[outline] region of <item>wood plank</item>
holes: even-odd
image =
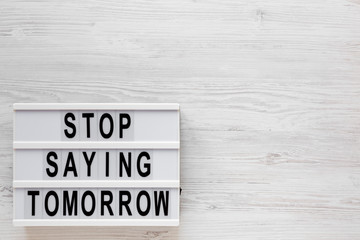
[[[10,1],[0,1],[0,239],[187,239],[360,239],[360,79],[360,4],[359,0],[247,1],[226,0],[194,1],[73,1]],[[150,103],[179,102],[181,111],[181,210],[180,227],[27,227],[12,227],[12,104],[16,102]]]

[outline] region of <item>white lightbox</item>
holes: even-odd
[[[20,103],[14,105],[14,178],[13,182],[14,192],[14,217],[13,222],[15,226],[179,226],[180,184],[180,116],[178,104],[87,104],[83,103],[63,104],[52,103],[44,104]]]

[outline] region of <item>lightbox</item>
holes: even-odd
[[[14,178],[13,182],[14,194],[14,214],[13,223],[17,226],[179,226],[180,164],[180,117],[178,104],[84,104],[80,103],[66,104],[49,103],[45,104],[19,103],[14,105]]]

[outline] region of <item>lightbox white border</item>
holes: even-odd
[[[180,108],[179,104],[175,103],[14,103],[12,108],[16,111],[17,110],[179,110]]]
[[[179,149],[180,147],[179,142],[170,141],[166,142],[120,142],[113,141],[109,142],[101,141],[103,142],[89,141],[90,142],[78,141],[75,142],[71,141],[66,142],[54,141],[40,141],[36,142],[30,141],[32,142],[22,141],[13,141],[13,149]]]
[[[13,225],[16,226],[179,226],[180,220],[180,197],[181,193],[180,182],[180,118],[180,105],[176,103],[13,103],[13,176],[15,176],[15,149],[39,148],[36,142],[33,145],[28,142],[15,142],[15,112],[18,110],[43,110],[47,111],[56,110],[127,110],[175,110],[179,112],[178,127],[178,142],[168,142],[164,145],[158,142],[154,142],[155,145],[162,148],[166,145],[170,148],[178,149],[178,176],[179,180],[176,184],[179,191],[178,200],[178,219],[94,219],[73,219],[56,219],[51,220],[47,219],[15,219],[15,204],[13,204]],[[13,180],[13,190],[17,189],[16,185],[23,184]],[[58,145],[55,141],[55,144],[50,142],[49,147]],[[168,184],[159,183],[157,186],[161,187]],[[146,144],[146,148],[149,148],[148,142],[142,142],[142,144]],[[122,142],[122,148],[125,148],[126,143]],[[128,142],[132,145],[140,142]],[[15,203],[15,194],[13,194],[13,203]],[[169,183],[174,181],[165,181]],[[113,146],[114,148],[118,143]],[[82,142],[77,144],[83,144]],[[89,142],[86,143],[88,146]]]
[[[123,181],[115,180],[28,180],[17,180],[13,182],[13,187],[16,188],[180,188],[179,181],[175,180],[121,180]]]
[[[80,219],[77,220],[69,219],[15,219],[14,218],[13,223],[14,226],[179,226],[179,219]]]

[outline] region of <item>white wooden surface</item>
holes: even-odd
[[[266,1],[249,0],[137,1],[23,1],[1,0],[0,6],[0,239],[255,239],[360,239],[360,0],[288,0]],[[12,104],[16,102],[179,102],[181,106],[181,138],[181,182],[183,190],[181,198],[181,224],[180,228],[136,227],[42,227],[12,228]]]

